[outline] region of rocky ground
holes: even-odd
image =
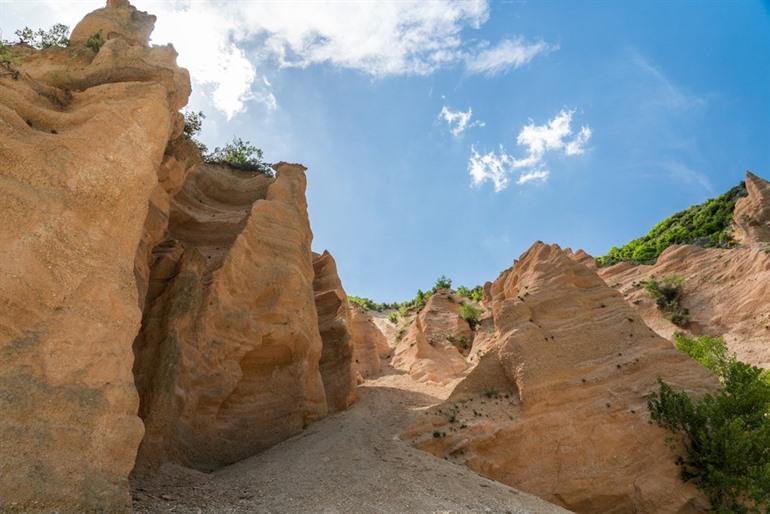
[[[444,400],[449,393],[448,389],[417,382],[404,373],[390,369],[383,375],[358,387],[359,399],[351,408],[313,424],[301,434],[285,441],[256,456],[209,474],[168,465],[153,482],[133,482],[134,509],[137,514],[164,513],[269,513],[294,512],[361,513],[405,512],[434,513],[559,513],[567,511],[541,500],[475,474],[467,468],[434,457],[412,447],[398,438],[398,434],[426,412],[427,408]]]

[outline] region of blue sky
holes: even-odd
[[[267,160],[303,162],[308,169],[308,197],[315,249],[333,252],[347,292],[387,302],[406,299],[444,273],[458,284],[475,285],[494,278],[537,239],[600,254],[643,233],[664,216],[723,192],[740,181],[746,169],[770,177],[770,14],[768,2],[659,2],[417,2],[348,4],[227,2],[135,1],[137,6],[160,16],[154,42],[174,41],[182,63],[191,69],[195,88],[190,107],[207,113],[202,139],[212,147],[238,134],[263,148]],[[29,2],[0,2],[0,27],[6,40],[19,25],[47,26],[59,21],[71,24],[102,2]],[[497,170],[498,185],[489,179],[475,185],[471,171],[479,178],[490,177]],[[463,131],[459,124],[470,109]]]

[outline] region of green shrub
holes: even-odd
[[[368,298],[355,296],[353,295],[348,295],[348,300],[353,303],[361,307],[362,309],[380,312],[384,309],[384,305],[376,303]]]
[[[460,308],[460,317],[468,323],[471,329],[475,329],[479,322],[480,315],[482,314],[482,310],[468,303],[463,303]]]
[[[85,45],[96,53],[98,53],[100,49],[103,45],[105,41],[103,39],[101,35],[101,30],[100,30],[88,38]]]
[[[706,335],[694,338],[681,333],[676,333],[674,336],[676,347],[707,368],[720,376],[725,373],[724,366],[731,362],[728,352],[727,345],[721,337],[714,337]]]
[[[764,513],[770,508],[770,382],[767,371],[739,361],[733,355],[729,355],[722,339],[705,337],[694,339],[679,335],[677,345],[704,365],[717,372],[722,384],[721,389],[698,400],[681,391],[675,391],[659,378],[659,390],[651,395],[648,401],[652,421],[678,435],[685,448],[685,456],[677,458],[683,481],[693,481],[709,498],[713,513]]]
[[[183,111],[184,121],[184,125],[183,132],[199,149],[202,155],[208,154],[208,150],[205,144],[198,140],[196,137],[202,129],[203,121],[206,117],[202,111],[194,112],[196,111]]]
[[[459,296],[465,297],[477,302],[481,301],[483,294],[483,287],[479,285],[471,289],[464,286],[459,286],[456,291]]]
[[[653,263],[665,249],[674,244],[693,244],[705,247],[729,247],[735,244],[731,236],[732,219],[735,203],[741,197],[746,196],[745,183],[740,184],[719,197],[691,207],[659,222],[644,236],[633,240],[620,248],[614,247],[604,256],[596,259],[599,266],[606,266],[625,261],[640,263]]]
[[[443,275],[437,279],[433,288],[433,292],[443,289],[451,289],[452,280]]]
[[[0,43],[0,75],[9,75],[16,81],[19,77],[19,71],[14,66],[19,57],[18,51],[13,47]]]
[[[218,147],[212,152],[204,157],[205,161],[212,164],[226,164],[234,168],[246,171],[251,171],[261,173],[273,177],[275,173],[271,166],[263,161],[263,154],[262,150],[238,137],[234,137],[231,143],[226,144],[224,147]]]
[[[388,315],[388,319],[391,323],[396,324],[398,323],[399,317],[399,316],[398,312],[392,312]]]
[[[681,305],[683,280],[680,276],[672,274],[665,277],[659,282],[653,279],[643,282],[645,289],[648,293],[656,302],[658,309],[663,313],[664,317],[679,327],[685,325],[689,322],[689,311]]]
[[[15,35],[18,37],[21,44],[25,44],[37,49],[44,49],[54,47],[65,47],[69,46],[69,41],[68,37],[69,31],[69,27],[60,23],[55,25],[47,31],[40,29],[34,32],[31,28],[27,27],[15,31]]]

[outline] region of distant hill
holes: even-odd
[[[720,196],[690,207],[667,218],[658,223],[645,235],[633,240],[621,247],[612,247],[606,255],[596,259],[598,266],[607,266],[620,262],[653,263],[666,248],[674,244],[690,244],[706,247],[728,247],[733,245],[732,228],[733,213],[737,199],[747,195],[745,183],[741,183]]]

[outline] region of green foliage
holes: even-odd
[[[602,267],[625,261],[640,263],[653,263],[665,249],[674,244],[693,244],[706,247],[731,247],[734,243],[731,234],[732,219],[735,203],[739,198],[746,195],[745,184],[741,183],[719,197],[691,207],[659,222],[644,236],[633,240],[624,246],[611,248],[607,255],[597,258],[597,264]]]
[[[0,63],[6,64],[8,65],[13,64],[17,61],[19,57],[19,53],[13,46],[2,44],[0,44]]]
[[[194,112],[196,111],[186,111],[183,113],[184,119],[184,125],[183,132],[199,149],[202,155],[206,155],[208,152],[207,146],[195,137],[202,129],[203,121],[206,117],[202,111]]]
[[[19,71],[14,66],[19,57],[19,53],[17,49],[12,46],[7,45],[3,43],[0,43],[0,75],[9,75],[15,80],[19,79]]]
[[[399,317],[399,313],[397,312],[392,312],[388,315],[388,319],[391,323],[395,324],[398,323]]]
[[[676,345],[717,373],[722,383],[721,389],[698,400],[681,391],[676,391],[659,379],[659,391],[652,394],[648,401],[652,420],[680,437],[684,444],[686,456],[677,459],[683,481],[693,481],[710,499],[713,513],[764,513],[770,508],[770,382],[767,371],[736,360],[735,355],[729,355],[722,339],[703,337],[694,339],[678,336]]]
[[[464,320],[470,325],[471,329],[475,329],[479,322],[479,318],[483,311],[480,309],[468,303],[463,303],[460,308],[460,317]]]
[[[224,147],[218,147],[212,152],[204,157],[205,162],[216,164],[226,164],[234,168],[246,171],[252,171],[264,174],[272,177],[275,173],[271,166],[263,161],[263,155],[262,150],[238,137],[234,137],[231,143],[226,144]]]
[[[19,43],[28,45],[37,49],[44,49],[54,47],[65,47],[69,46],[69,41],[68,37],[69,31],[69,27],[60,23],[55,25],[47,31],[40,29],[34,32],[31,28],[27,27],[15,31],[15,35],[19,38]]]
[[[105,42],[101,35],[101,30],[89,37],[85,45],[96,53],[98,53],[101,48]]]
[[[368,298],[355,296],[353,295],[348,295],[348,300],[353,303],[365,310],[375,311],[380,312],[388,308],[388,305],[383,303],[377,303],[372,300]]]
[[[433,288],[433,292],[443,289],[451,289],[452,280],[443,275],[441,275],[436,281]]]
[[[643,282],[645,289],[652,298],[655,299],[658,309],[663,313],[664,317],[676,325],[681,326],[686,325],[689,321],[689,311],[681,305],[683,280],[680,276],[672,274],[665,277],[659,282],[653,279]]]
[[[725,367],[732,363],[732,357],[729,356],[727,345],[721,337],[714,337],[705,335],[695,338],[687,336],[681,333],[674,334],[676,347],[707,368],[717,374],[721,376],[725,374]]]
[[[465,297],[477,302],[481,301],[483,294],[483,287],[479,285],[471,289],[464,286],[459,286],[456,291],[459,296]]]

